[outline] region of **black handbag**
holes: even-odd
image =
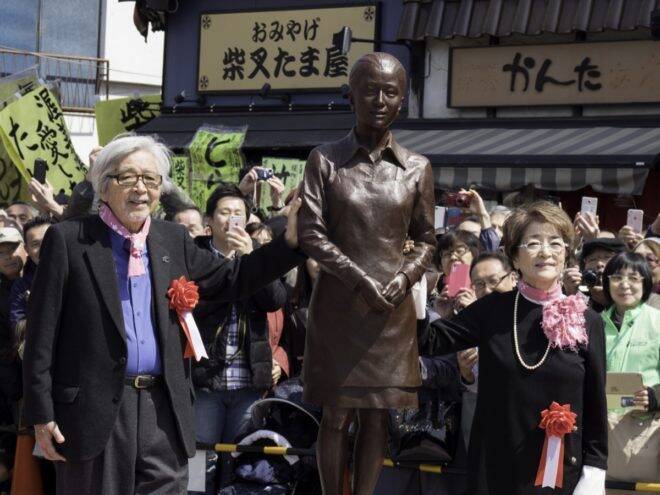
[[[447,464],[451,462],[455,455],[460,435],[460,403],[456,402],[435,399],[420,403],[419,409],[398,409],[390,411],[390,449],[393,460],[397,462],[424,463],[436,463]]]

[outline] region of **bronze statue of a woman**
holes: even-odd
[[[300,195],[303,201],[298,220],[299,241],[303,250],[320,264],[321,271],[311,300],[303,370],[304,399],[324,408],[317,446],[317,457],[324,495],[341,495],[344,470],[348,453],[348,427],[356,413],[359,422],[353,483],[353,495],[371,495],[381,470],[387,439],[387,409],[417,406],[416,387],[421,385],[416,334],[416,317],[410,289],[423,275],[434,251],[434,190],[432,170],[428,159],[404,148],[396,142],[389,128],[401,109],[406,87],[406,71],[395,57],[385,53],[371,53],[360,58],[351,69],[349,98],[356,117],[355,128],[343,139],[317,147],[309,154]],[[403,255],[404,243],[408,238],[414,241],[414,250]]]

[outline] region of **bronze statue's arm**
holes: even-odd
[[[326,222],[324,218],[325,204],[325,188],[330,175],[329,165],[321,153],[315,149],[309,154],[299,195],[302,200],[302,205],[298,214],[298,238],[301,249],[309,256],[314,259],[327,271],[336,276],[350,288],[355,289],[366,273],[346,256],[328,237]]]
[[[417,185],[415,201],[409,229],[409,238],[414,241],[414,247],[405,257],[404,264],[399,271],[407,277],[409,286],[415,284],[421,277],[431,262],[436,244],[434,224],[434,184],[432,168],[428,160],[424,159],[426,162]]]

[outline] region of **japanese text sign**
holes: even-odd
[[[246,128],[232,129],[213,128],[201,127],[195,134],[188,148],[192,166],[190,197],[197,206],[203,210],[207,199],[219,183],[238,183],[240,171],[244,164],[244,159],[240,148],[245,138]]]
[[[273,170],[274,175],[280,179],[285,187],[282,193],[282,200],[284,200],[293,189],[301,182],[303,178],[306,161],[302,160],[287,158],[263,157],[261,166]],[[261,190],[260,195],[259,208],[266,209],[272,205],[270,186],[265,181],[260,183]]]
[[[47,179],[52,186],[55,194],[70,194],[72,188],[79,182],[83,180],[86,170],[75,151],[69,135],[61,108],[57,100],[46,86],[40,86],[24,96],[10,104],[0,112],[0,137],[10,158],[27,183],[33,174],[34,161],[39,157],[47,162]]]
[[[451,53],[448,107],[460,107],[542,105],[570,105],[656,102],[660,101],[660,44],[653,41],[611,42],[466,48],[454,48]]]
[[[95,106],[95,111],[98,135],[100,145],[104,146],[119,134],[126,132],[131,132],[160,114],[161,100],[161,95],[146,95],[134,98],[125,98],[102,101],[98,102]]]
[[[258,11],[211,14],[202,14],[200,21],[200,40],[198,90],[202,92],[235,91],[259,91],[267,82],[273,90],[338,88],[348,82],[348,74],[353,63],[361,56],[373,50],[373,45],[368,43],[355,43],[347,55],[343,55],[332,46],[332,35],[344,26],[350,26],[355,38],[374,39],[376,35],[376,7],[372,5],[293,10]]]

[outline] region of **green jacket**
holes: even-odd
[[[620,332],[616,327],[611,318],[615,310],[614,306],[603,312],[602,316],[605,324],[607,372],[636,372],[642,374],[644,385],[657,389],[660,382],[660,311],[646,304],[642,304],[634,309],[625,312]]]

